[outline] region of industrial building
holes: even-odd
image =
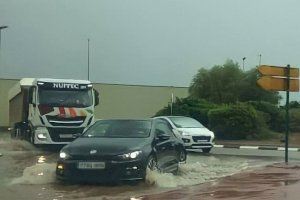
[[[144,118],[151,117],[159,110],[170,103],[172,94],[173,92],[174,97],[183,98],[188,96],[188,87],[156,86],[134,85],[109,84],[103,83],[94,83],[94,87],[100,94],[100,104],[96,108],[96,118],[104,119],[109,118]],[[9,127],[9,107],[8,92],[20,79],[0,79],[0,127]]]

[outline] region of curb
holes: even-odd
[[[266,150],[270,150],[285,151],[285,147],[281,147],[267,146],[247,146],[231,145],[214,145],[214,147],[219,148],[226,148],[243,149],[251,149]],[[288,148],[288,151],[300,151],[300,148]]]

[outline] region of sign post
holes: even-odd
[[[287,67],[272,66],[264,65],[259,65],[258,70],[261,75],[261,77],[257,80],[257,84],[261,87],[266,90],[273,91],[286,91],[286,104],[285,108],[286,112],[285,133],[285,163],[288,163],[288,157],[289,135],[289,128],[290,130],[289,123],[289,92],[298,92],[299,90],[299,69],[297,68],[291,68],[289,64]]]
[[[170,107],[171,111],[170,115],[171,114],[172,117],[173,113],[173,107],[174,99],[174,95],[172,92],[171,97],[171,106]]]
[[[286,126],[285,143],[285,163],[288,163],[288,149],[289,143],[288,145],[289,141],[289,97],[290,81],[290,65],[287,65],[286,72],[287,81],[286,82],[286,108],[285,106],[286,110]]]

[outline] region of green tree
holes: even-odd
[[[266,91],[257,86],[256,82],[258,75],[257,69],[253,69],[246,72],[242,71],[237,63],[231,60],[227,60],[224,65],[216,65],[210,69],[201,68],[196,75],[195,75],[189,88],[189,93],[192,98],[206,99],[208,101],[215,103],[232,103],[250,101],[264,101],[269,102],[274,104],[278,104],[280,97],[278,92],[272,92]]]
[[[225,64],[221,66],[216,64],[211,70],[204,69],[200,69],[193,79],[191,84],[189,90],[191,97],[196,98],[202,98],[215,103],[227,103],[236,102],[238,99],[238,91],[235,89],[238,87],[239,81],[242,77],[242,72],[239,68],[239,65],[231,60],[227,60]]]
[[[250,101],[263,101],[268,102],[274,104],[278,104],[281,97],[278,92],[275,92],[267,91],[259,87],[256,83],[259,74],[256,68],[250,70],[243,73],[243,77],[240,81],[239,87],[239,100],[243,102]]]

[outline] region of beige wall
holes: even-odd
[[[19,81],[17,80],[10,80],[0,79],[0,126],[8,126],[9,120],[9,111],[8,96],[8,92],[12,86],[16,84]]]
[[[186,97],[188,94],[188,88],[170,87],[158,86],[160,87],[152,86],[135,86],[125,85],[103,84],[94,84],[94,88],[99,91],[100,95],[100,104],[96,108],[96,117],[104,119],[105,118],[139,118],[150,117],[154,115],[157,111],[167,105],[171,100],[171,95],[173,92],[175,97]],[[0,79],[0,93],[1,97],[0,104],[0,126],[8,126],[8,91],[18,80],[8,80]]]

